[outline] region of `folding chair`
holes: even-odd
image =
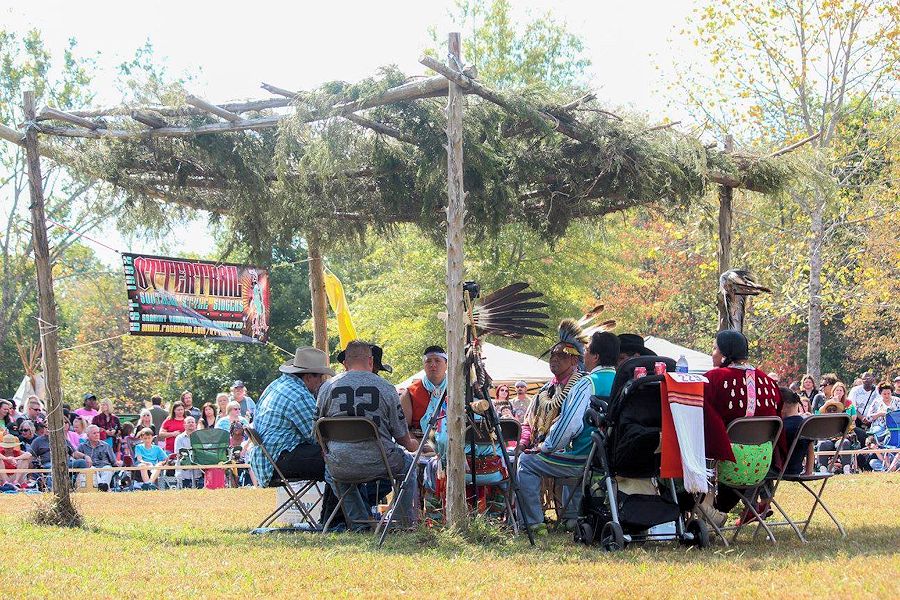
[[[386,478],[391,482],[393,494],[391,505],[399,501],[399,487],[388,460],[387,455],[381,442],[377,428],[372,420],[362,417],[321,417],[315,424],[315,435],[324,452],[326,467],[329,463],[329,445],[333,442],[364,445],[368,444],[378,448],[385,470],[384,472],[374,477],[338,478],[331,472],[334,483],[348,486],[339,497],[336,505],[321,529],[323,535],[327,532],[339,509],[342,509],[345,497],[359,485],[382,480]],[[383,518],[375,529],[377,535],[383,522]],[[348,527],[353,525],[344,512]],[[369,525],[374,523],[373,518],[366,521]]]
[[[324,490],[319,489],[317,480],[308,480],[296,478],[287,478],[277,465],[275,460],[268,451],[259,433],[251,425],[245,428],[251,443],[260,450],[265,458],[273,466],[274,474],[269,483],[269,487],[280,487],[288,493],[288,499],[283,502],[262,521],[257,529],[266,528],[285,512],[290,509],[291,505],[295,506],[302,516],[307,525],[314,529],[318,529],[318,524],[312,515],[312,511],[322,500]],[[301,500],[303,496],[315,488],[319,496],[314,503],[308,505]],[[301,483],[300,488],[295,491],[293,487],[293,483]]]
[[[817,414],[806,417],[789,449],[782,468],[770,487],[771,502],[786,520],[772,523],[771,526],[789,525],[804,543],[808,541],[805,536],[806,531],[819,504],[837,526],[842,537],[846,537],[846,531],[825,504],[821,497],[828,480],[833,476],[833,472],[814,472],[810,474],[785,474],[788,460],[801,439],[810,440],[814,443],[823,440],[839,438],[832,460],[836,460],[851,422],[851,416],[845,413]],[[814,503],[806,519],[801,521],[793,521],[775,500],[776,491],[782,481],[798,483],[814,497]],[[823,481],[817,492],[807,483]],[[802,530],[797,527],[803,525]]]
[[[900,410],[897,410],[886,413],[885,419],[888,431],[888,436],[885,445],[892,448],[900,448]]]
[[[197,465],[217,465],[226,463],[228,459],[228,450],[230,442],[230,436],[228,431],[216,428],[199,429],[190,435],[191,449],[191,460]]]
[[[728,424],[727,433],[731,443],[756,446],[771,442],[774,452],[783,427],[783,421],[778,417],[746,417],[737,419]],[[767,536],[772,543],[776,542],[774,535],[758,511],[755,505],[759,489],[764,486],[766,473],[762,473],[758,482],[750,485],[737,486],[727,485],[730,489],[734,490],[748,511],[754,515],[759,524],[766,532]],[[721,532],[733,530],[732,542],[734,542],[744,525],[744,519],[739,525],[731,527],[722,527]]]
[[[511,457],[511,464],[515,466],[513,458],[517,455],[519,448],[519,443],[521,436],[521,425],[516,419],[500,419],[499,423],[502,436],[507,445],[506,451]],[[514,446],[510,447],[511,443]]]
[[[229,432],[216,428],[199,429],[190,435],[191,447],[187,454],[187,460],[182,464],[203,466],[222,465],[228,461],[228,451],[230,440]],[[210,471],[204,470],[205,480],[210,476]]]

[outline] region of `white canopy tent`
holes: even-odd
[[[654,351],[657,355],[669,357],[677,361],[682,354],[688,362],[689,372],[702,374],[713,368],[712,356],[671,342],[662,338],[651,336],[646,336],[644,343],[647,348]]]
[[[536,384],[542,384],[550,380],[552,376],[548,363],[530,355],[496,346],[490,343],[482,342],[482,354],[487,371],[495,383],[513,383],[522,380],[529,384],[529,388]],[[414,380],[424,378],[424,371],[422,370],[399,383],[398,387],[408,387]]]

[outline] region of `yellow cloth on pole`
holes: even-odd
[[[326,294],[330,305],[336,317],[340,341],[339,344],[342,350],[346,348],[347,344],[357,338],[357,336],[349,310],[342,284],[338,278],[331,272],[326,270],[324,274],[324,282]]]

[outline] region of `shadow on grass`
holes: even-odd
[[[317,549],[333,552],[360,553],[376,552],[387,555],[418,556],[425,554],[436,558],[471,557],[552,562],[610,561],[628,563],[664,562],[681,564],[730,562],[738,558],[746,565],[756,562],[761,566],[768,561],[786,558],[796,562],[818,563],[846,556],[884,556],[895,553],[900,527],[856,527],[848,531],[848,538],[841,539],[836,529],[820,523],[808,532],[809,544],[801,543],[789,528],[779,527],[775,532],[778,543],[774,546],[761,535],[752,541],[752,532],[743,532],[736,543],[727,548],[719,543],[705,550],[680,545],[676,542],[635,545],[616,553],[606,553],[599,548],[576,545],[569,534],[553,534],[537,539],[535,548],[530,546],[526,536],[498,530],[485,537],[483,533],[474,540],[457,532],[431,528],[389,534],[383,547],[378,550],[375,535],[345,533],[321,535],[307,532],[278,532],[261,535],[249,535],[249,528],[183,529],[174,528],[121,530],[105,524],[88,524],[85,529],[96,534],[170,546],[215,547],[234,545],[243,547]]]

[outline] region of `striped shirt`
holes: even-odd
[[[591,395],[609,396],[615,374],[615,368],[598,366],[587,376],[581,378],[568,393],[562,404],[559,417],[551,427],[540,447],[540,458],[551,463],[566,466],[583,465],[590,451],[592,427],[585,423],[584,413],[590,405]]]
[[[266,388],[256,405],[255,417],[253,424],[272,458],[277,461],[282,453],[293,449],[300,444],[316,444],[313,429],[316,418],[316,400],[300,378],[289,374],[283,374]],[[273,473],[273,467],[260,449],[254,446],[249,453],[249,462],[260,486],[267,487]]]

